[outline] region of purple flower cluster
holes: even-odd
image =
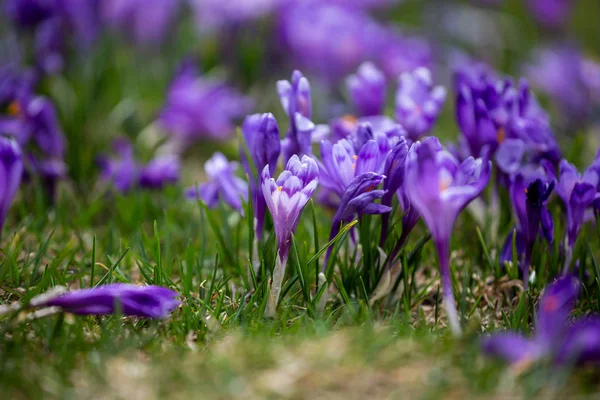
[[[161,189],[165,186],[177,183],[179,179],[181,166],[178,155],[161,155],[157,156],[145,165],[141,165],[136,161],[132,144],[127,139],[116,139],[113,143],[113,150],[117,157],[100,156],[98,160],[98,164],[101,169],[100,179],[105,182],[110,183],[119,193],[126,193],[135,188]]]
[[[535,331],[533,337],[528,338],[516,333],[498,333],[486,338],[482,342],[482,348],[486,354],[499,358],[514,365],[526,367],[536,362],[546,360],[558,365],[575,365],[590,362],[596,363],[600,361],[600,320],[596,317],[580,318],[569,325],[568,318],[570,313],[579,294],[580,283],[576,278],[568,276],[559,279],[545,289],[544,293],[539,302],[535,324]]]

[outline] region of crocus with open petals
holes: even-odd
[[[410,72],[406,72],[401,75],[396,96],[396,117],[398,121],[406,130],[409,136],[412,140],[416,140],[430,131],[442,109],[446,98],[446,90],[441,86],[433,86],[431,72],[426,68],[422,67]]]
[[[568,317],[579,294],[580,283],[575,277],[567,276],[559,279],[547,287],[539,302],[536,316],[534,336],[529,338],[517,333],[507,332],[495,334],[485,338],[482,342],[483,351],[488,355],[501,359],[514,365],[528,366],[532,363],[545,359],[559,365],[575,365],[587,362],[600,362],[600,319],[596,317],[590,317],[579,319],[569,326]]]
[[[372,63],[365,62],[360,66],[355,74],[349,76],[346,80],[346,84],[347,90],[353,105],[359,116],[370,116],[382,114],[385,106],[386,94],[386,82],[384,74]]]
[[[110,315],[119,311],[124,315],[160,319],[167,317],[181,303],[175,298],[179,295],[174,291],[164,287],[156,286],[139,286],[131,284],[115,283],[92,288],[78,290],[66,293],[37,304],[38,307],[60,307],[63,311],[79,315]]]
[[[269,172],[272,176],[275,172],[281,149],[279,131],[275,117],[270,113],[256,114],[246,117],[241,130],[249,156],[255,168],[254,173],[247,157],[246,150],[242,145],[240,149],[240,158],[245,172],[249,178],[250,185],[254,210],[254,216],[256,219],[256,231],[259,241],[262,233],[265,215],[266,205],[261,186],[261,178],[260,174],[266,165],[269,165]]]
[[[559,177],[556,189],[557,193],[565,205],[567,213],[567,258],[565,266],[565,272],[569,267],[573,248],[583,222],[585,211],[592,206],[598,196],[597,188],[600,183],[599,171],[593,166],[589,168],[581,175],[574,166],[565,160],[561,160],[559,168]]]
[[[416,143],[410,149],[407,161],[404,189],[411,204],[423,218],[430,231],[438,253],[444,298],[444,303],[451,329],[454,334],[460,334],[461,330],[454,298],[450,273],[450,240],[455,221],[462,210],[483,191],[489,180],[491,168],[491,162],[487,160],[468,158],[459,164],[457,160],[449,153],[439,149],[439,143],[430,142]]]
[[[318,185],[319,180],[317,163],[309,156],[304,155],[301,160],[297,155],[293,155],[288,162],[285,169],[276,180],[271,177],[270,168],[267,164],[262,172],[262,188],[266,203],[272,215],[278,247],[278,253],[277,262],[273,274],[271,289],[265,313],[266,316],[274,316],[284,276],[291,243],[291,238],[297,227],[303,209],[307,204]]]
[[[199,198],[210,208],[216,207],[221,199],[232,208],[241,212],[243,207],[242,200],[247,200],[248,192],[248,185],[246,181],[236,176],[235,173],[239,166],[238,162],[229,162],[225,156],[220,152],[216,152],[205,164],[204,169],[209,181],[186,189],[186,197],[189,199],[195,199]]]
[[[23,173],[23,158],[20,147],[15,139],[0,136],[0,233],[5,222],[9,210],[16,192],[20,184]]]

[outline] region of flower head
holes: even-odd
[[[242,200],[247,200],[248,192],[248,185],[246,181],[236,176],[235,173],[239,166],[238,162],[229,162],[225,156],[220,152],[216,152],[205,164],[204,170],[208,178],[207,182],[186,189],[186,198],[193,199],[199,198],[210,208],[216,207],[221,199],[232,208],[241,212],[243,207]]]
[[[60,307],[66,312],[81,315],[106,315],[113,314],[119,310],[125,315],[159,319],[167,317],[180,303],[176,298],[178,294],[168,288],[156,286],[139,286],[131,284],[123,284],[117,283],[86,289],[81,289],[51,298],[35,306],[50,307]]]
[[[155,189],[160,189],[167,185],[175,184],[179,181],[181,166],[179,156],[175,155],[162,155],[154,158],[140,170],[139,181],[140,186],[144,188]]]
[[[2,136],[0,136],[0,183],[1,187],[0,202],[0,231],[2,229],[12,202],[21,181],[23,173],[23,158],[20,147],[17,142],[13,139]]]
[[[262,188],[265,199],[273,219],[280,257],[284,266],[288,256],[291,243],[291,235],[297,228],[302,210],[307,204],[318,185],[319,180],[317,163],[310,157],[305,155],[301,160],[295,155],[288,161],[285,169],[276,180],[271,177],[270,169],[268,165],[262,170]]]
[[[154,45],[163,41],[171,28],[180,5],[180,0],[102,0],[100,13],[104,24],[124,32],[137,43],[143,45]]]
[[[386,83],[384,74],[373,64],[368,61],[360,65],[356,74],[350,75],[346,80],[346,87],[355,109],[360,116],[372,116],[382,114],[385,106],[386,94]]]
[[[559,27],[564,25],[570,14],[573,4],[572,0],[528,0],[528,5],[531,12],[535,19],[541,24],[548,27]]]
[[[573,247],[584,219],[584,214],[586,210],[592,206],[598,196],[597,188],[600,183],[600,172],[593,165],[581,175],[574,166],[565,160],[561,160],[559,174],[559,178],[556,190],[559,196],[565,205],[567,212],[567,234],[569,246]]]
[[[398,89],[396,93],[396,117],[398,121],[407,131],[409,136],[412,140],[416,140],[421,136],[429,132],[436,120],[442,108],[446,98],[446,89],[438,85],[434,88],[430,71],[426,68],[422,67],[411,72],[407,72],[402,74],[399,80]]]
[[[183,64],[169,88],[166,101],[159,118],[163,127],[177,139],[184,143],[189,143],[203,138],[224,139],[229,138],[235,131],[234,120],[245,115],[251,106],[251,101],[220,80],[199,76],[195,66],[188,60]]]
[[[600,325],[600,320],[595,317],[580,320],[569,326],[568,317],[579,294],[580,283],[575,277],[567,276],[559,279],[547,287],[539,302],[535,324],[535,332],[533,337],[528,338],[516,333],[500,333],[485,338],[482,343],[482,348],[486,354],[500,358],[510,363],[534,362],[544,358],[558,364],[568,363],[576,364],[588,361],[600,362],[600,337],[598,329]]]
[[[130,142],[125,139],[118,139],[113,142],[113,149],[118,157],[110,158],[103,156],[98,158],[98,163],[101,169],[101,179],[105,181],[110,181],[119,192],[124,193],[130,191],[133,187],[137,185],[139,174],[139,167],[134,159],[133,148]]]
[[[271,176],[275,172],[281,149],[279,131],[276,120],[272,114],[267,113],[265,114],[256,114],[246,117],[241,129],[245,143],[257,173],[260,173],[266,165],[269,165]],[[249,178],[253,198],[254,214],[257,221],[256,231],[259,238],[261,236],[266,205],[260,184],[261,176],[254,176],[245,150],[242,146],[240,149],[240,157],[244,170]]]

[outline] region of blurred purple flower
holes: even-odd
[[[265,166],[269,165],[269,174],[274,175],[281,150],[280,139],[277,123],[273,115],[269,113],[263,114],[254,114],[247,117],[243,123],[241,131],[251,159],[255,169],[254,172],[250,166],[250,162],[247,158],[243,143],[240,147],[240,157],[244,170],[249,178],[250,186],[252,193],[254,213],[257,222],[256,227],[257,238],[260,240],[262,233],[266,208],[266,204],[261,186],[261,176],[259,175]]]
[[[540,89],[549,95],[559,107],[563,118],[570,124],[580,124],[586,121],[590,111],[591,101],[591,89],[588,85],[589,70],[579,50],[572,46],[564,44],[554,47],[541,48],[535,52],[532,61],[525,68],[525,73],[532,85]],[[563,77],[569,76],[568,83]]]
[[[370,116],[382,114],[385,107],[386,95],[386,82],[385,77],[381,71],[373,64],[369,62],[364,62],[358,69],[357,73],[349,76],[346,80],[346,87],[353,105],[359,116]]]
[[[199,76],[196,68],[190,61],[186,61],[180,68],[169,88],[166,102],[161,112],[159,119],[163,127],[178,140],[184,143],[190,143],[204,138],[227,139],[235,132],[234,120],[240,118],[248,112],[251,107],[251,100],[243,96],[220,80]]]
[[[407,72],[402,74],[399,80],[398,89],[396,93],[396,118],[407,132],[411,140],[416,140],[430,131],[443,107],[446,97],[446,92],[445,88],[438,86],[434,87],[432,82],[431,73],[427,68],[422,67],[411,72]]]
[[[600,361],[600,320],[596,317],[583,318],[568,326],[568,317],[579,294],[580,283],[575,277],[567,276],[559,279],[547,287],[539,302],[536,316],[534,337],[528,338],[520,334],[508,332],[495,334],[483,339],[482,348],[487,355],[499,358],[514,365],[528,366],[532,363],[545,359],[560,365],[566,364],[571,365]]]
[[[282,1],[280,0],[240,0],[233,2],[218,0],[191,0],[191,4],[197,26],[201,30],[207,30],[220,29],[258,19],[274,11]]]
[[[288,161],[285,169],[276,180],[271,178],[270,169],[268,165],[262,170],[262,188],[266,203],[272,215],[278,247],[278,253],[265,313],[268,318],[275,315],[278,300],[287,264],[292,235],[296,230],[302,211],[317,188],[319,180],[317,163],[310,157],[304,154],[301,161],[297,155],[293,155]]]
[[[179,156],[175,155],[160,155],[153,159],[140,169],[139,182],[140,186],[144,188],[155,189],[160,189],[167,185],[172,185],[178,182],[180,175],[181,165]]]
[[[277,82],[277,88],[281,104],[289,119],[289,127],[286,136],[281,144],[284,164],[294,155],[302,156],[312,154],[311,146],[312,142],[312,135],[315,129],[315,125],[310,121],[311,113],[311,94],[309,81],[304,77],[300,71],[295,70],[292,75],[291,82],[286,80],[281,80]]]
[[[404,73],[413,71],[421,67],[431,68],[433,64],[433,51],[430,44],[424,39],[417,37],[404,36],[393,30],[387,29],[380,33],[380,36],[373,34],[370,45],[373,49],[373,53],[372,58],[376,59],[379,64],[388,77],[396,77]]]
[[[571,0],[528,0],[528,6],[533,16],[540,24],[552,28],[562,27],[567,21],[570,16],[572,7],[575,1]]]
[[[218,206],[220,199],[237,211],[242,212],[243,208],[242,199],[246,202],[248,195],[248,185],[246,181],[236,176],[235,173],[239,166],[238,162],[229,162],[225,156],[220,152],[216,152],[205,164],[204,169],[208,178],[207,182],[189,188],[185,191],[187,199],[195,199],[200,198],[210,209]]]
[[[56,1],[38,0],[7,0],[3,7],[6,14],[19,28],[26,29],[33,28],[45,20],[52,17],[55,13],[56,7]]]
[[[351,180],[341,197],[340,204],[334,216],[330,233],[329,240],[332,240],[339,232],[343,223],[347,223],[351,221],[355,214],[359,216],[366,214],[379,214],[388,213],[392,210],[391,207],[375,203],[374,201],[383,197],[385,190],[373,190],[383,182],[386,177],[373,172],[365,172],[358,175]],[[329,259],[333,247],[327,248],[326,260]],[[327,261],[323,266],[323,272],[325,272]]]
[[[103,0],[101,3],[101,8],[100,12],[103,23],[113,28],[124,32],[138,44],[147,45],[155,45],[163,41],[171,29],[180,5],[179,0]]]
[[[556,189],[558,195],[565,205],[567,213],[567,262],[565,269],[569,267],[571,254],[584,219],[584,215],[587,209],[593,206],[594,202],[600,195],[597,191],[598,186],[600,183],[600,172],[593,165],[584,172],[582,176],[575,167],[567,161],[563,159],[560,163],[560,167],[558,183]]]
[[[133,148],[130,142],[125,139],[118,139],[113,142],[113,149],[117,156],[116,158],[111,158],[104,156],[98,157],[98,164],[101,169],[101,180],[112,183],[117,190],[122,193],[128,192],[135,186],[137,186],[139,174],[139,167],[134,159]]]
[[[361,62],[369,60],[376,54],[375,45],[379,44],[386,30],[361,10],[347,5],[308,2],[301,4],[290,5],[284,8],[279,23],[280,31],[284,42],[291,52],[295,62],[316,73],[321,77],[330,82],[336,82],[353,71]]]
[[[5,222],[6,218],[14,197],[22,179],[23,173],[23,158],[20,147],[14,139],[0,136],[0,234]]]
[[[491,166],[491,162],[487,160],[469,158],[459,164],[457,160],[449,153],[442,150],[439,141],[431,141],[413,144],[407,158],[404,190],[411,204],[423,218],[430,231],[438,253],[444,296],[444,303],[452,332],[457,335],[461,331],[454,298],[450,273],[450,241],[454,224],[461,211],[473,200],[479,196],[489,181]]]
[[[158,286],[139,286],[131,284],[116,283],[85,289],[76,290],[49,299],[35,305],[41,307],[59,307],[65,312],[81,315],[110,315],[118,311],[127,316],[134,316],[158,319],[163,319],[181,304],[176,298],[178,293],[167,288]]]

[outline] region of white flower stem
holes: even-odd
[[[273,276],[265,310],[264,316],[268,318],[273,318],[276,314],[277,306],[280,295],[287,262],[287,256],[283,261],[278,252],[278,254],[273,272]]]

